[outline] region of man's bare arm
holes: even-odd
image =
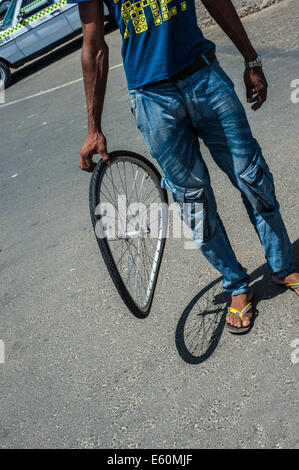
[[[79,11],[82,24],[83,34],[83,40],[82,53],[81,57],[87,107],[88,113],[88,135],[80,151],[80,156],[79,167],[83,170],[92,172],[95,165],[92,159],[93,154],[100,154],[105,161],[108,161],[108,156],[106,144],[106,139],[102,131],[101,119],[106,88],[107,78],[109,65],[108,60],[108,47],[104,38],[104,20],[103,3],[98,0],[93,0],[79,3]]]
[[[231,0],[202,0],[202,2],[216,22],[232,41],[243,56],[246,62],[255,60],[257,54],[249,39],[236,10]],[[245,70],[244,79],[247,92],[247,101],[250,103],[254,103],[252,107],[253,111],[259,109],[267,98],[267,89],[268,85],[263,72],[259,66],[255,68]]]

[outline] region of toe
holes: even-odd
[[[252,312],[248,312],[248,313],[244,315],[242,323],[243,328],[244,327],[248,327],[250,325],[252,317]]]
[[[239,328],[242,326],[241,321],[241,319],[235,315],[231,313],[229,313],[226,318],[227,323],[228,323],[233,326]]]

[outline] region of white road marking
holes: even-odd
[[[60,89],[74,84],[79,82],[83,80],[82,76],[81,78],[63,84],[53,88],[47,90],[41,91],[38,93],[13,101],[4,104],[0,104],[0,110],[8,106],[21,102],[40,96],[46,94],[53,92]],[[116,65],[109,68],[109,70],[113,70],[122,66],[123,65],[122,63]]]

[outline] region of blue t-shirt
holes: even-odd
[[[195,59],[216,45],[205,38],[197,24],[195,5],[195,0],[105,0],[105,3],[117,22],[123,39],[122,54],[127,81],[129,89],[133,89],[149,83],[169,78],[191,64]],[[71,3],[89,0],[67,0]]]

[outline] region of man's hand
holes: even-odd
[[[202,2],[216,22],[228,36],[237,47],[246,62],[252,61],[256,59],[257,53],[250,41],[240,19],[232,0],[202,0]],[[267,98],[267,83],[264,75],[262,69],[257,67],[252,69],[246,69],[244,76],[245,83],[247,91],[247,100],[249,103],[253,103],[252,109],[255,111],[260,108]]]
[[[253,103],[252,110],[257,111],[263,104],[267,98],[267,91],[268,85],[265,76],[261,67],[257,67],[253,68],[246,68],[244,75],[244,80],[246,88],[247,100],[248,103]]]
[[[109,156],[107,151],[106,140],[104,134],[100,132],[94,133],[89,133],[81,149],[80,153],[79,168],[83,170],[88,172],[92,172],[96,165],[93,161],[92,157],[96,154],[101,155],[106,164],[109,162]]]

